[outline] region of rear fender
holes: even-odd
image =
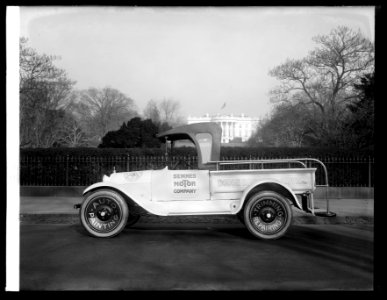
[[[245,203],[253,193],[264,191],[271,191],[276,192],[280,194],[289,200],[296,208],[303,209],[299,202],[296,195],[292,191],[287,185],[271,179],[266,181],[259,181],[252,184],[247,188],[245,190],[240,199],[239,207],[237,207],[237,213],[243,208]]]

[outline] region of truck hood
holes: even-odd
[[[107,182],[116,184],[135,183],[145,182],[149,182],[150,178],[150,176],[145,176],[150,174],[153,171],[133,171],[131,172],[123,172],[113,173],[109,176],[105,175],[103,177],[102,182]]]

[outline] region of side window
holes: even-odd
[[[212,138],[211,134],[207,133],[198,133],[197,135],[196,133],[196,138],[200,146],[200,150],[202,158],[202,163],[207,163],[211,159],[212,139]]]

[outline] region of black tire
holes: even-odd
[[[104,189],[102,190],[97,190],[86,195],[80,210],[80,215],[81,223],[89,234],[95,237],[106,237],[104,238],[112,237],[120,233],[126,226],[129,214],[128,206],[123,197],[118,193],[111,190]]]
[[[277,239],[284,235],[290,226],[292,219],[292,210],[290,205],[286,198],[279,194],[269,191],[262,191],[253,195],[248,199],[244,209],[244,219],[247,229],[255,236],[262,239]]]

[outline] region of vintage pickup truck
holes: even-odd
[[[316,167],[310,167],[311,163],[319,165],[321,170],[325,172],[325,187],[329,186],[325,165],[317,159],[307,158],[264,160],[252,160],[220,161],[220,145],[222,130],[216,123],[206,122],[177,127],[160,134],[157,137],[172,148],[175,143],[182,140],[188,140],[196,146],[198,158],[197,169],[175,170],[173,166],[167,166],[163,169],[113,173],[109,176],[104,175],[102,182],[96,183],[86,188],[83,193],[84,197],[83,203],[74,206],[80,209],[80,222],[89,234],[96,237],[112,237],[118,234],[127,226],[134,224],[144,213],[162,216],[205,215],[236,215],[254,236],[264,239],[276,239],[284,235],[291,224],[293,207],[315,215],[313,193],[316,188]],[[326,216],[335,215],[329,212],[329,201]]]

